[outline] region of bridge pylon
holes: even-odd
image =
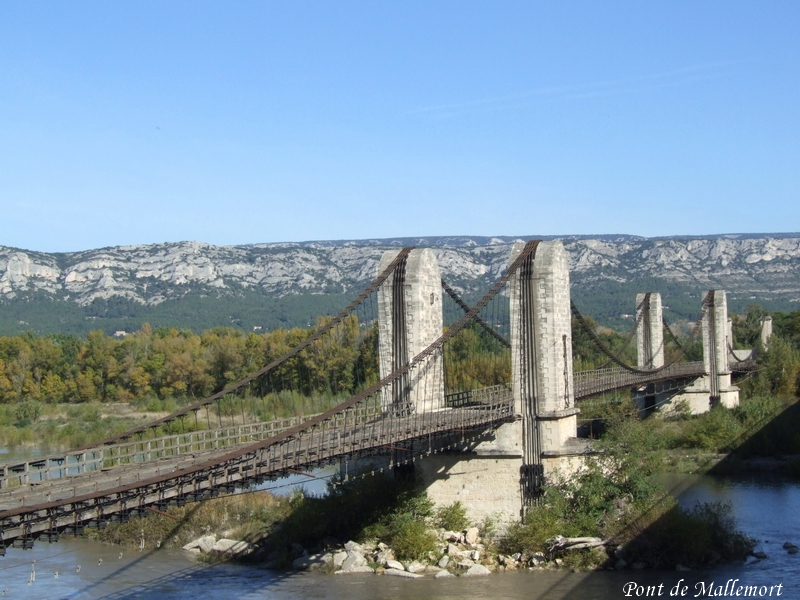
[[[407,363],[442,335],[443,321],[441,275],[436,257],[430,249],[414,249],[395,269],[393,274],[382,284],[378,291],[379,331],[379,361],[380,377],[384,378]],[[444,380],[442,352],[438,351],[423,367],[394,381],[392,386],[382,391],[382,406],[384,410],[399,413],[424,412],[444,408]],[[383,252],[379,267],[379,273],[387,268],[400,252],[395,250]]]
[[[579,465],[578,457],[586,451],[586,445],[577,439],[577,415],[579,410],[575,405],[573,381],[571,311],[568,256],[560,241],[539,243],[535,253],[529,256],[510,282],[510,295],[512,382],[517,414],[521,416],[523,447],[521,478],[524,505],[535,499],[545,478],[557,472],[568,474]],[[513,247],[510,260],[514,260],[524,248],[519,242]]]
[[[660,293],[656,292],[637,293],[636,301],[637,368],[642,369],[658,369],[664,366],[664,341],[663,306]],[[644,416],[651,414],[656,408],[664,405],[675,392],[675,388],[670,388],[669,384],[660,382],[633,389],[633,400]]]
[[[577,423],[573,384],[571,318],[568,258],[562,244],[557,242],[536,242],[535,252],[530,252],[508,281],[511,349],[511,370],[515,420],[499,426],[491,437],[474,443],[466,443],[455,452],[430,456],[417,463],[417,472],[431,499],[438,503],[463,502],[475,519],[499,513],[511,520],[522,518],[528,506],[539,498],[544,480],[557,474],[567,476],[578,468],[587,449],[586,440],[577,440]],[[520,242],[513,247],[508,265],[512,265],[526,247]]]
[[[773,318],[768,315],[761,318],[760,340],[761,346],[765,351],[768,350],[770,339],[773,333]]]
[[[708,292],[705,302],[707,308],[703,321],[703,358],[709,382],[710,403],[720,402],[725,407],[732,408],[739,405],[739,388],[731,385],[731,370],[729,364],[730,349],[733,347],[732,331],[727,328],[728,319],[726,291],[722,290],[713,290]]]
[[[715,403],[732,409],[739,405],[739,388],[732,385],[729,359],[733,346],[732,329],[729,325],[726,292],[722,290],[711,290],[706,295],[703,302],[703,313],[701,325],[702,335],[704,375],[696,379],[676,394],[670,394],[669,402],[674,406],[681,401],[687,405],[691,414],[700,414],[708,411]]]
[[[664,366],[664,337],[662,303],[660,293],[654,292],[636,294],[636,305],[637,367],[655,369]]]

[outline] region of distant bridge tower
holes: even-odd
[[[726,331],[727,339],[731,349],[735,348],[734,340],[735,340],[733,332],[733,319],[728,315],[727,322],[727,329]]]
[[[639,369],[660,369],[664,364],[664,337],[662,303],[660,294],[655,292],[637,294],[636,301],[637,365]],[[651,413],[658,407],[664,404],[674,392],[665,392],[663,384],[655,383],[633,390],[633,400],[645,416]]]
[[[773,318],[768,315],[761,318],[761,325],[760,338],[761,346],[765,351],[768,350],[769,346],[770,339],[773,333]]]
[[[706,311],[703,321],[703,344],[705,369],[709,379],[710,399],[712,403],[718,402],[729,408],[738,406],[739,400],[739,388],[731,386],[731,371],[729,367],[729,357],[733,342],[728,336],[728,320],[726,292],[722,290],[711,290],[706,297]]]
[[[664,366],[664,345],[661,294],[654,292],[636,294],[637,343],[638,367],[642,369],[654,369]]]
[[[379,332],[379,355],[380,377],[384,378],[407,363],[441,336],[443,331],[442,291],[439,265],[431,249],[414,249],[395,269],[393,273],[378,290]],[[424,369],[417,369],[395,381],[391,388],[383,392],[382,405],[385,410],[401,413],[444,408],[444,381],[442,356],[440,352],[427,362]],[[378,272],[385,270],[400,252],[391,250],[383,253]]]
[[[678,394],[672,398],[672,402],[681,401],[687,404],[692,414],[707,412],[716,402],[730,409],[739,405],[739,388],[731,384],[731,370],[729,366],[729,357],[733,341],[729,336],[726,292],[722,290],[712,290],[707,293],[703,302],[702,336],[704,368],[706,375],[697,379]]]

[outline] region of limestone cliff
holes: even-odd
[[[193,293],[219,297],[250,289],[275,298],[295,295],[330,294],[354,295],[373,277],[384,248],[411,245],[432,247],[439,260],[443,277],[463,293],[473,296],[483,290],[505,269],[511,244],[519,238],[439,237],[429,238],[266,244],[221,247],[197,242],[186,242],[114,247],[70,253],[50,254],[0,246],[0,297],[5,305],[23,303],[29,298],[45,296],[86,307],[96,300],[124,299],[149,307]],[[607,286],[658,280],[696,291],[718,287],[729,291],[733,299],[780,303],[782,307],[800,306],[800,234],[770,234],[660,238],[625,236],[561,237],[570,256],[573,295]]]

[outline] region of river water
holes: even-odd
[[[30,551],[9,548],[6,556],[0,559],[0,588],[7,598],[123,599],[146,598],[191,599],[312,598],[323,599],[346,598],[350,600],[410,599],[462,600],[466,598],[583,599],[605,600],[623,598],[628,584],[631,597],[695,597],[713,584],[715,591],[723,592],[727,581],[738,578],[736,585],[758,586],[766,598],[772,585],[772,596],[800,600],[800,554],[790,555],[781,546],[787,540],[800,546],[800,483],[773,478],[723,478],[689,475],[664,476],[664,481],[684,506],[691,507],[695,502],[718,501],[731,503],[740,529],[758,540],[758,549],[765,551],[769,558],[745,564],[726,564],[702,571],[683,573],[671,571],[608,571],[585,573],[540,570],[498,574],[482,578],[432,579],[409,580],[391,577],[359,574],[333,576],[307,573],[277,573],[258,568],[229,564],[210,566],[195,562],[180,550],[121,551],[117,546],[66,538],[55,544],[39,543]],[[314,481],[311,489],[321,486],[321,481]],[[649,585],[652,595],[645,596]]]

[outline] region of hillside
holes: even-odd
[[[196,242],[113,247],[69,253],[43,253],[0,246],[0,335],[23,332],[84,334],[93,329],[133,331],[146,321],[154,325],[202,330],[214,326],[236,326],[247,330],[310,325],[316,315],[338,311],[374,277],[383,250],[408,245],[433,248],[438,257],[444,278],[468,299],[475,300],[505,268],[512,242],[531,238],[465,236],[268,244],[222,247]],[[699,297],[708,288],[727,289],[731,311],[742,311],[748,303],[758,303],[771,310],[794,311],[800,307],[800,234],[741,235],[647,238],[626,235],[561,237],[570,256],[573,298],[583,312],[610,326],[627,329],[623,315],[632,312],[636,291],[661,291],[671,319],[694,318],[699,312]]]

